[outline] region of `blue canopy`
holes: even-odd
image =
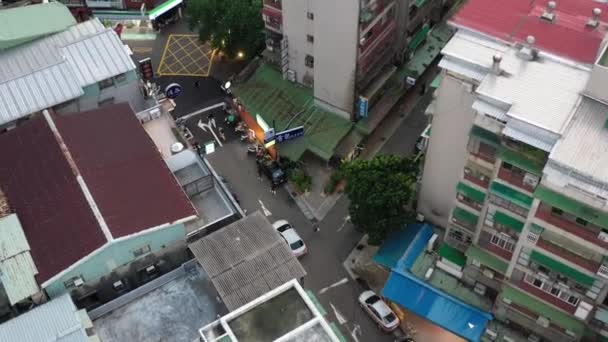
[[[396,267],[399,260],[403,257],[407,250],[412,244],[418,235],[420,231],[424,229],[433,231],[428,224],[422,224],[418,223],[416,224],[410,224],[396,232],[396,233],[387,238],[373,258],[374,262],[389,269]]]
[[[485,329],[487,322],[492,319],[491,315],[483,311],[477,309],[441,291],[436,289],[417,279],[411,274],[394,270],[387,281],[383,290],[383,296],[404,308],[438,325],[451,332],[471,341],[479,341]]]

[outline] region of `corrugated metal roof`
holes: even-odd
[[[0,326],[0,341],[41,342],[41,341],[52,342],[87,342],[88,338],[81,322],[78,310],[72,301],[70,295],[66,294],[17,317],[1,325]]]
[[[123,43],[113,30],[109,29],[101,32],[65,46],[61,50],[62,55],[65,57],[72,67],[79,84],[83,87],[126,72],[135,69],[135,65],[127,52]]]
[[[549,157],[551,160],[563,165],[584,176],[604,184],[608,184],[608,128],[605,126],[608,118],[608,106],[601,103],[585,97],[582,101],[568,127],[562,139],[559,140]]]
[[[511,118],[508,122],[502,134],[516,140],[521,141],[545,151],[550,152],[552,148],[559,138],[558,134],[551,132],[539,127]]]
[[[221,297],[229,310],[233,310],[243,305],[292,279],[301,279],[306,273],[285,242],[264,216],[258,211],[189,245],[190,249],[208,274]]]
[[[29,251],[30,247],[21,226],[21,224],[16,214],[11,214],[0,219],[0,237],[0,260],[4,260],[14,256],[25,251]]]

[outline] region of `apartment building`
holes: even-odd
[[[424,39],[431,25],[439,20],[451,3],[450,1],[368,0],[331,1],[311,0],[302,1],[286,0],[264,0],[263,15],[266,26],[266,49],[264,53],[265,60],[280,70],[284,78],[314,89],[315,104],[354,121],[365,116],[381,96],[383,89],[397,69],[396,64],[406,61],[410,54]]]
[[[520,3],[516,1],[499,4],[486,0],[471,0],[451,22],[460,30],[443,50],[441,85],[437,91],[432,120],[432,133],[426,158],[418,209],[430,220],[446,228],[445,241],[465,254],[467,258],[461,280],[495,300],[493,311],[495,318],[511,325],[534,341],[560,341],[599,340],[608,336],[608,259],[608,202],[606,169],[608,141],[608,54],[603,43],[606,4],[573,1]]]

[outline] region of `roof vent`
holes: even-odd
[[[531,35],[529,35],[526,39],[526,45],[525,43],[521,49],[520,49],[518,54],[520,58],[531,61],[532,60],[536,59],[538,53],[534,46],[535,41],[535,37]]]
[[[557,5],[555,1],[550,1],[547,3],[547,7],[546,9],[540,17],[541,19],[552,23],[554,21],[555,17],[555,13],[553,13]]]
[[[492,69],[492,73],[496,75],[500,75],[501,71],[500,67],[500,63],[502,60],[502,56],[499,54],[495,54],[493,57]]]
[[[600,16],[602,12],[600,8],[594,8],[592,11],[592,17],[588,19],[587,23],[585,24],[589,27],[595,28],[599,26],[600,18]]]

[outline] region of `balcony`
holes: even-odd
[[[373,1],[368,1],[368,4],[362,5],[361,7],[359,19],[360,24],[359,27],[361,32],[365,31],[369,27],[374,23],[375,19],[383,13],[387,7],[393,5],[394,1],[380,0]]]
[[[576,310],[576,306],[574,306],[532,285],[527,283],[523,279],[515,283],[515,284],[519,289],[524,291],[531,295],[532,295],[572,315],[573,315]]]
[[[509,170],[502,165],[497,176],[499,179],[503,180],[508,183],[515,186],[528,192],[533,193],[535,188],[532,184],[525,182],[526,174],[525,172],[519,172],[519,169],[515,170]]]
[[[463,178],[472,183],[486,189],[489,187],[490,179],[490,177],[480,174],[475,172],[469,168],[465,167],[464,171],[464,175]]]
[[[282,33],[282,16],[281,12],[276,11],[265,6],[262,10],[262,16],[265,23],[265,27],[278,33]]]
[[[488,240],[490,239],[480,239],[478,243],[478,246],[484,250],[489,252],[494,255],[498,256],[505,260],[510,261],[513,255],[513,252],[509,251],[508,251],[493,244]]]
[[[264,6],[270,7],[270,8],[281,11],[282,9],[282,1],[280,0],[264,0]]]
[[[567,250],[560,246],[556,245],[545,239],[541,237],[537,242],[536,246],[562,258],[587,270],[593,273],[597,272],[600,266],[600,263],[589,260],[582,257],[574,253]]]
[[[601,240],[598,236],[602,231],[600,228],[589,223],[584,227],[576,223],[554,214],[551,211],[552,208],[542,203],[538,208],[535,214],[535,217],[556,227],[564,230],[578,237],[603,248],[608,249],[608,241]]]
[[[366,67],[371,64],[372,59],[368,58],[375,53],[379,54],[383,51],[376,51],[376,47],[380,47],[391,43],[394,41],[395,37],[394,33],[396,29],[395,19],[389,19],[384,23],[374,26],[366,35],[362,37],[359,46],[360,56],[360,60],[359,62],[362,67]]]
[[[502,308],[498,309],[495,313],[496,317],[503,321],[508,320],[511,324],[515,324],[537,335],[542,337],[548,341],[575,341],[575,338],[566,334],[559,326],[552,324],[547,328],[542,327],[536,323],[538,315],[524,307],[516,304],[507,305],[501,303]]]

